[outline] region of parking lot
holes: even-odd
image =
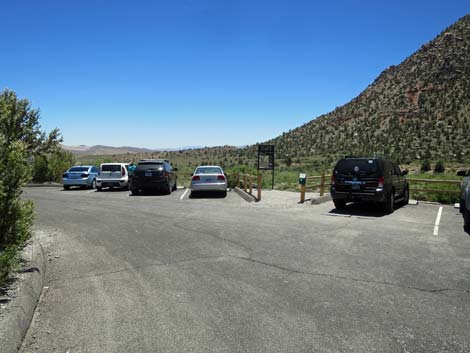
[[[470,237],[464,232],[462,216],[455,207],[427,204],[407,205],[388,215],[373,207],[351,205],[341,212],[336,211],[332,203],[276,207],[268,202],[248,203],[231,190],[226,198],[216,197],[189,198],[189,193],[182,189],[168,195],[129,196],[129,191],[62,190],[58,188],[27,188],[24,195],[36,201],[37,209],[37,228],[50,258],[45,289],[22,352],[363,352],[469,352],[470,347]]]

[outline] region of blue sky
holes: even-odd
[[[361,92],[387,66],[396,65],[461,17],[470,12],[470,2],[457,0],[447,1],[424,0],[366,1],[349,0],[337,1],[224,1],[220,0],[128,1],[7,1],[1,0],[0,22],[2,27],[0,66],[0,88],[14,89],[20,97],[31,99],[33,107],[41,109],[43,129],[61,128],[65,144],[154,147],[174,147],[194,145],[244,145],[263,141],[296,127],[347,102]]]

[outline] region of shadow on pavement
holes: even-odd
[[[359,203],[353,203],[347,204],[345,208],[341,210],[334,208],[327,213],[334,215],[355,216],[369,217],[373,217],[378,218],[390,215],[383,210],[381,205],[377,204],[369,203],[363,203],[357,202]],[[395,207],[395,211],[403,206],[396,203]]]
[[[189,196],[189,198],[194,199],[214,199],[225,198],[226,196],[226,194],[222,192],[212,191],[206,191],[204,192],[191,192]]]

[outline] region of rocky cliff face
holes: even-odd
[[[448,160],[470,160],[470,15],[467,15],[445,30],[436,38],[423,46],[399,65],[387,68],[356,98],[342,106],[270,141],[275,144],[280,157],[316,155],[333,158],[346,154],[363,155],[386,155],[403,162],[426,158],[442,158]]]

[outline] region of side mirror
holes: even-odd
[[[174,170],[175,172],[178,171],[178,168],[174,167],[176,168],[173,168],[173,172]]]
[[[403,176],[407,175],[409,172],[408,170],[403,170],[401,174]]]
[[[457,176],[461,176],[464,177],[468,175],[468,172],[466,171],[458,171],[457,174]]]
[[[192,177],[194,174],[192,172],[190,176]]]

